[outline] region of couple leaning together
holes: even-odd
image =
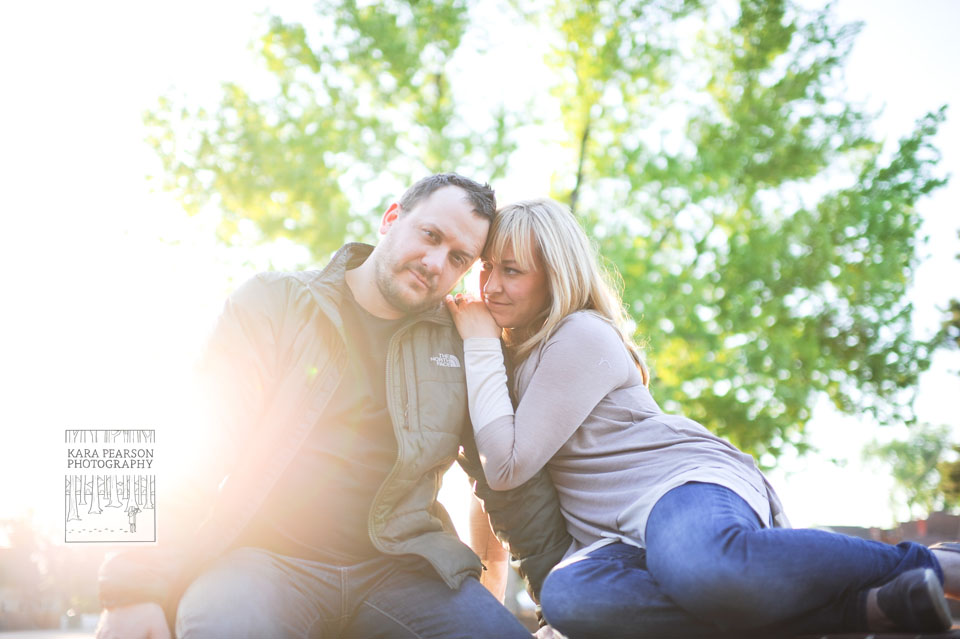
[[[443,473],[457,459],[471,477],[493,529],[506,545],[548,623],[569,638],[768,636],[863,630],[939,631],[951,626],[945,596],[960,596],[960,553],[908,543],[893,546],[821,531],[788,528],[777,498],[752,458],[687,418],[662,413],[648,389],[648,371],[625,326],[624,310],[583,231],[568,210],[549,199],[522,201],[497,210],[492,189],[455,174],[439,174],[418,181],[381,217],[379,245],[348,244],[320,271],[260,274],[239,288],[226,303],[201,366],[215,415],[198,436],[208,454],[175,503],[159,505],[160,544],[113,554],[100,569],[101,639],[176,636],[184,638],[361,637],[530,637],[529,633],[484,585],[495,571],[458,539],[437,495]],[[478,258],[482,261],[482,300],[447,295]]]

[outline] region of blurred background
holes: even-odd
[[[571,0],[291,1],[238,0],[229,3],[169,1],[160,6],[116,1],[9,3],[0,8],[0,183],[3,187],[0,253],[5,299],[0,324],[0,630],[81,624],[83,614],[96,614],[95,569],[108,547],[64,543],[64,429],[157,429],[157,491],[189,463],[195,418],[190,369],[227,293],[256,271],[320,267],[345,239],[371,240],[381,211],[419,176],[452,169],[493,184],[501,202],[547,194],[570,205],[617,273],[652,371],[652,391],[667,411],[683,412],[757,456],[781,495],[794,526],[825,526],[884,539],[960,537],[960,433],[955,398],[960,396],[960,252],[957,173],[960,168],[958,3],[948,0],[862,2],[798,0],[575,2]],[[465,480],[453,472],[442,496],[460,523],[466,514]]]

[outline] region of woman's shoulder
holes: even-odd
[[[589,310],[580,310],[572,313],[563,318],[557,325],[556,333],[563,331],[570,334],[575,333],[587,333],[591,334],[600,333],[610,333],[617,336],[617,331],[612,323],[595,311]]]
[[[617,385],[627,378],[634,368],[631,357],[618,330],[606,319],[593,311],[577,311],[563,318],[534,359],[534,365],[538,366],[549,363],[551,367],[557,367],[567,375],[574,371],[578,374],[590,375],[597,383]]]
[[[584,310],[574,312],[562,319],[547,342],[561,341],[576,344],[579,349],[593,349],[620,348],[624,345],[619,333],[611,322],[594,311]]]
[[[549,337],[520,364],[517,370],[517,391],[522,395],[534,372],[548,370],[561,371],[565,380],[578,379],[578,374],[591,374],[592,381],[614,385],[630,374],[630,356],[618,332],[611,323],[593,311],[577,311],[563,318]],[[558,383],[555,388],[566,388],[565,384]],[[603,375],[590,373],[600,371]]]

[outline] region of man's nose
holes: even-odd
[[[435,248],[425,252],[421,260],[422,264],[427,271],[432,274],[440,274],[442,271],[444,262],[447,258],[445,249],[439,248]]]

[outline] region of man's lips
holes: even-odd
[[[416,271],[412,269],[408,269],[408,270],[417,282],[423,287],[428,290],[432,288],[425,278]]]

